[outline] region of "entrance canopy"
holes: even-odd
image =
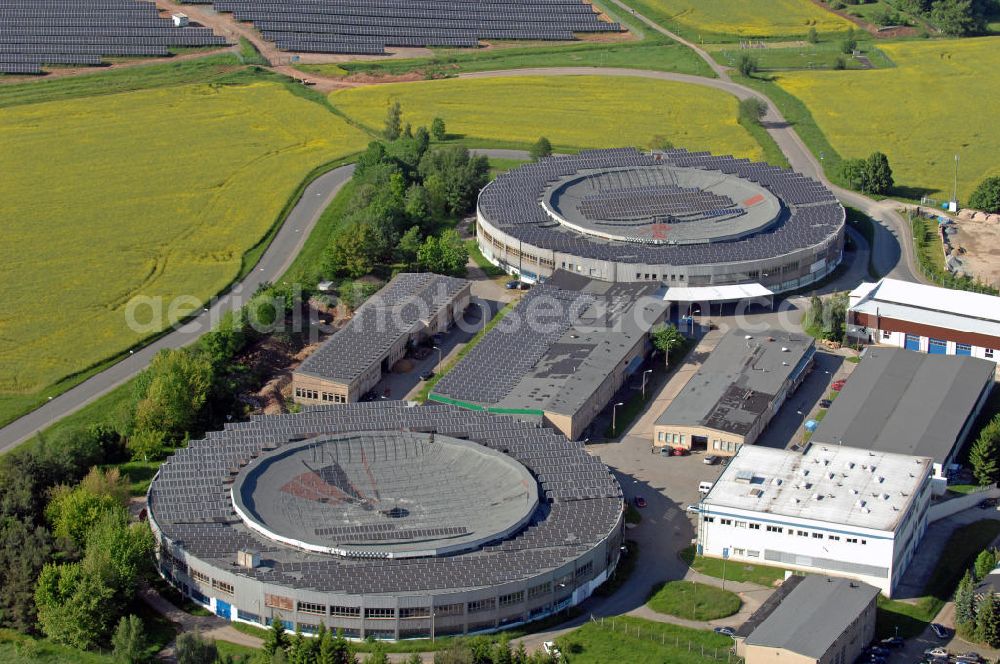
[[[671,286],[666,289],[662,298],[666,301],[682,303],[699,303],[720,304],[744,301],[763,300],[773,303],[773,292],[759,283],[744,284],[700,287],[679,287]]]

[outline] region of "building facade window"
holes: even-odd
[[[340,617],[351,617],[356,618],[360,616],[360,607],[340,606],[329,606],[330,611],[330,615]]]
[[[297,604],[298,608],[297,610],[302,613],[306,613],[318,615],[326,615],[327,611],[326,605],[299,601]]]
[[[496,609],[496,602],[495,598],[489,598],[487,599],[473,601],[468,603],[468,607],[467,609],[469,614],[486,611],[490,611]]]
[[[288,611],[292,611],[294,606],[293,598],[272,594],[264,594],[264,603],[266,607],[272,608],[276,608]]]
[[[984,354],[987,359],[993,359],[994,357],[995,350],[991,348],[988,348],[984,349]]]
[[[374,608],[365,608],[364,615],[365,619],[391,619],[395,618],[396,612],[394,608],[382,608],[376,607]]]

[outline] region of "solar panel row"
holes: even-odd
[[[507,0],[476,3],[473,7],[461,0],[344,0],[334,3],[323,0],[217,0],[212,3],[215,10],[232,13],[237,20],[250,22],[280,49],[336,53],[383,53],[386,46],[421,47],[439,46],[474,47],[482,40],[573,40],[575,33],[595,33],[621,30],[620,25],[602,20],[590,5],[577,0]],[[358,36],[379,37],[378,41],[366,42],[362,47],[352,38]]]
[[[171,47],[200,47],[226,44],[225,39],[214,35],[210,29],[198,27],[175,27],[170,19],[161,17],[154,3],[139,0],[1,0],[0,13],[5,18],[0,25],[0,73],[15,74],[40,74],[46,65],[101,65],[104,57],[167,56]]]

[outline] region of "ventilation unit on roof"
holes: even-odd
[[[888,501],[890,498],[890,494],[886,493],[885,492],[882,496],[883,500]]]
[[[845,463],[845,468],[849,469],[853,469],[855,466],[854,462],[849,461]]]
[[[813,495],[813,500],[818,502],[818,501],[822,500],[823,496],[822,495],[817,493]]]
[[[878,476],[877,480],[879,484],[880,483],[883,483],[885,479],[885,477],[883,476]]]
[[[864,508],[866,505],[866,501],[862,499],[858,499],[860,500],[856,501],[856,506],[860,508]]]
[[[782,347],[781,350],[781,352],[785,353],[790,352],[790,349],[787,347]]]

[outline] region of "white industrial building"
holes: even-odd
[[[885,278],[876,283],[862,283],[849,294],[848,334],[864,342],[907,349],[932,354],[967,356],[1000,362],[1000,297]]]
[[[931,498],[932,459],[832,445],[812,444],[802,452],[743,445],[698,507],[698,552],[705,556],[730,559],[736,564],[750,562],[815,573],[854,578],[879,588],[886,596],[891,596],[915,553],[927,524],[927,511]]]

